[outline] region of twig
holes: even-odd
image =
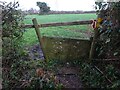
[[[118,58],[114,59],[93,59],[93,61],[116,61],[114,62],[119,61],[120,61],[120,59]]]
[[[111,80],[100,70],[97,66],[94,66],[94,68],[102,74],[107,80],[110,84],[113,84]]]

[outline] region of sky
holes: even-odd
[[[55,10],[58,11],[56,10],[61,11],[71,11],[80,10],[87,11],[94,10],[94,4],[95,0],[4,0],[0,0],[1,1],[11,2],[12,1],[12,2],[17,1],[19,2],[20,6],[21,9],[26,10],[30,10],[28,9],[33,8],[39,10],[39,8],[40,7],[36,6],[36,2],[39,2],[37,1],[42,2],[46,2],[47,4],[51,9],[51,10]]]

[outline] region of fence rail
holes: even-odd
[[[42,37],[41,37],[39,28],[46,27],[50,27],[63,26],[76,25],[86,25],[94,23],[93,22],[93,20],[89,20],[79,21],[65,22],[51,23],[42,24],[38,24],[37,19],[35,18],[32,19],[33,24],[20,25],[22,26],[20,27],[27,28],[35,28],[35,29],[39,42],[40,45],[44,54],[44,58],[46,59],[46,56],[43,49],[44,49],[43,46],[44,48],[43,44]]]
[[[43,27],[52,27],[59,26],[63,26],[76,25],[81,25],[92,24],[93,21],[91,20],[87,20],[85,21],[76,21],[70,22],[66,22],[52,23],[40,24],[39,23],[38,28]],[[27,25],[22,25],[23,28],[34,28],[34,25],[30,24],[25,24]]]

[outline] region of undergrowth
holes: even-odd
[[[80,74],[79,74],[85,88],[119,88],[120,86],[120,78],[119,80],[120,76],[120,72],[118,68],[117,70],[114,65],[110,64],[106,64],[105,66],[101,65],[103,66],[99,67],[102,72],[104,72],[104,75],[97,70],[94,66],[94,64],[91,64],[83,60],[76,60],[78,61],[74,61],[72,64],[75,66],[78,66],[79,67],[81,71],[80,70]],[[106,77],[110,79],[112,82],[112,83],[109,82],[106,78]]]

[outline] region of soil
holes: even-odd
[[[79,72],[78,68],[74,67],[64,67],[66,66],[62,67],[63,68],[60,67],[58,71],[57,80],[61,83],[62,83],[65,88],[81,88],[82,86],[81,81],[79,76]]]
[[[58,66],[57,69],[56,75],[57,79],[58,82],[59,80],[59,84],[60,83],[66,88],[81,88],[82,86],[81,81],[79,75],[79,69],[76,67],[65,65],[63,65],[63,67]],[[41,47],[39,45],[35,45],[33,46],[28,49],[29,51],[29,55],[32,60],[44,60],[44,56],[42,52]]]
[[[39,44],[33,46],[29,48],[28,47],[29,55],[30,59],[35,60],[44,60],[44,56],[41,48]]]

